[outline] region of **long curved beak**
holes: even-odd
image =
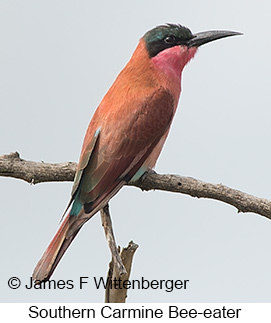
[[[241,35],[243,34],[239,32],[230,31],[226,31],[220,30],[222,31],[209,31],[197,33],[193,35],[194,37],[187,41],[187,46],[190,47],[198,47],[209,42],[211,42],[218,39],[232,36]]]

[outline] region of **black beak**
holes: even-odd
[[[222,38],[238,35],[242,35],[242,33],[230,31],[224,31],[220,30],[222,31],[210,31],[197,33],[192,36],[194,37],[187,41],[186,45],[189,47],[198,47],[209,42]]]

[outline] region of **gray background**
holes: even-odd
[[[141,36],[154,26],[168,22],[185,24],[194,32],[216,29],[226,29],[244,32],[244,36],[218,41],[202,47],[183,73],[183,89],[179,107],[168,139],[156,169],[159,173],[176,173],[214,183],[221,183],[264,198],[271,198],[270,110],[270,3],[266,1],[227,0],[223,1],[117,1],[10,1],[1,0],[0,5],[0,89],[0,155],[18,150],[22,157],[29,160],[52,162],[78,161],[83,137],[93,112],[119,72],[129,59]],[[197,199],[184,195],[162,192],[142,192],[137,188],[126,187],[110,202],[117,243],[124,247],[132,239],[140,245],[135,257],[131,279],[190,279],[188,289],[168,293],[163,290],[135,290],[128,293],[128,302],[270,302],[270,278],[271,222],[254,214],[239,214],[233,207],[216,201]],[[8,302],[103,302],[104,292],[94,288],[92,277],[105,276],[110,255],[98,214],[82,230],[59,265],[52,278],[56,280],[72,279],[77,286],[71,290],[27,290],[23,287],[11,291],[6,284],[11,275],[19,277],[23,284],[27,283],[35,265],[57,229],[60,218],[70,198],[71,183],[59,183],[31,185],[16,179],[0,178],[1,222],[0,230],[1,256],[0,301]],[[90,276],[90,284],[80,291],[77,282],[80,276]]]

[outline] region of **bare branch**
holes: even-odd
[[[44,182],[67,181],[73,181],[77,166],[77,163],[72,162],[62,163],[54,163],[56,164],[49,163],[28,161],[21,159],[18,152],[14,152],[7,155],[0,156],[0,176],[17,178],[25,181],[31,184],[35,184]]]
[[[104,208],[100,210],[102,225],[104,228],[106,238],[112,255],[112,260],[115,266],[117,267],[119,275],[122,275],[126,274],[127,276],[127,272],[123,264],[118,251],[115,240],[113,230],[112,223],[109,211],[109,205],[107,204]]]
[[[107,277],[107,281],[113,281],[112,286],[108,283],[105,294],[105,303],[125,303],[127,296],[127,288],[122,288],[122,283],[129,280],[130,275],[131,271],[131,267],[134,254],[138,247],[139,246],[132,241],[131,240],[126,248],[123,248],[120,254],[121,259],[126,269],[127,273],[120,276],[119,272],[113,260],[110,262]]]
[[[154,173],[148,174],[138,181],[133,183],[129,183],[128,185],[136,186],[144,190],[158,190],[174,192],[190,195],[192,197],[213,199],[221,201],[231,205],[237,208],[238,212],[242,212],[244,213],[249,212],[259,214],[271,220],[271,201],[263,198],[260,198],[226,186],[221,184],[214,184],[205,182],[189,177],[185,177],[177,175],[172,175],[166,174],[162,175]]]
[[[163,175],[152,173],[148,173],[139,180],[128,184],[140,188],[143,190],[160,190],[180,193],[189,195],[193,197],[215,199],[231,205],[237,208],[238,212],[251,212],[256,213],[265,217],[271,220],[271,201],[266,199],[256,197],[240,191],[233,189],[221,184],[213,184],[200,181],[190,177],[184,177],[176,175]],[[10,153],[12,154],[0,156],[0,176],[11,177],[21,179],[34,184],[43,182],[66,181],[72,181],[76,170],[77,163],[62,163],[54,164],[39,162],[26,161],[20,158],[19,153]]]

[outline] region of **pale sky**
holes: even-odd
[[[23,159],[50,162],[78,161],[82,142],[89,121],[100,101],[118,74],[130,58],[140,38],[147,30],[164,23],[181,23],[195,32],[222,29],[244,32],[243,36],[225,39],[203,46],[183,73],[181,98],[171,131],[156,168],[158,173],[171,173],[194,177],[212,183],[220,183],[263,198],[271,197],[270,108],[270,42],[268,35],[271,25],[270,16],[271,4],[267,1],[222,0],[188,1],[173,0],[161,1],[59,1],[1,0],[0,7],[1,50],[0,55],[0,105],[1,109],[0,128],[0,155],[17,150]],[[140,245],[134,257],[131,279],[166,280],[190,280],[187,289],[170,292],[163,290],[133,290],[128,292],[128,302],[270,302],[271,277],[271,221],[254,214],[238,214],[236,209],[221,202],[194,198],[184,195],[165,192],[145,192],[126,186],[110,203],[112,217],[117,243],[125,247],[131,239]],[[84,226],[51,277],[55,280],[74,280],[74,289],[52,290],[29,290],[25,288],[36,264],[57,230],[61,216],[69,201],[72,183],[56,183],[33,185],[18,180],[1,177],[0,181],[1,201],[1,224],[0,228],[1,258],[0,301],[5,302],[104,302],[104,291],[95,289],[93,278],[106,276],[110,254],[98,214]],[[9,277],[19,277],[23,285],[18,290],[11,290],[7,284]],[[88,276],[90,283],[80,291],[78,281],[81,276]]]

